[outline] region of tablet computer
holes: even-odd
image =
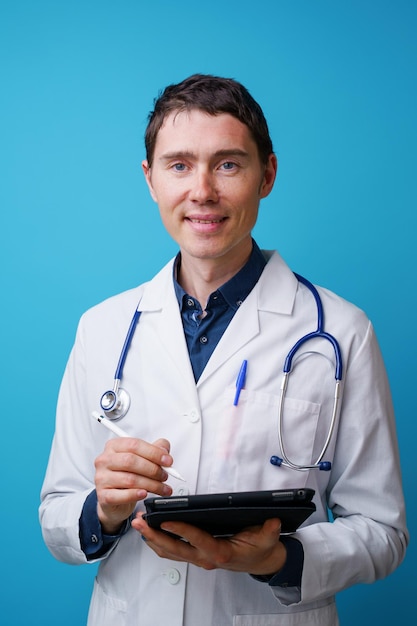
[[[147,498],[144,502],[146,510],[144,518],[152,528],[159,529],[161,524],[168,521],[181,521],[198,527],[215,536],[230,536],[239,532],[248,527],[262,524],[269,518],[279,518],[281,522],[281,533],[292,533],[317,509],[312,500],[315,490],[307,488],[241,492],[235,492]]]

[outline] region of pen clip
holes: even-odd
[[[242,388],[244,388],[246,378],[247,364],[247,360],[243,360],[238,376],[236,380],[236,390],[233,405],[237,407]]]

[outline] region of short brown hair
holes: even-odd
[[[152,164],[157,136],[167,116],[173,112],[189,111],[195,109],[203,111],[211,115],[217,115],[223,113],[231,114],[248,127],[257,146],[261,162],[265,165],[273,149],[272,142],[265,117],[261,108],[243,85],[233,79],[225,78],[209,75],[195,74],[178,83],[169,86],[154,100],[154,109],[149,114],[145,137],[146,158],[150,167]]]

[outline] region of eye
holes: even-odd
[[[221,167],[222,169],[227,171],[231,171],[237,168],[237,167],[236,163],[229,161],[225,161],[227,162],[222,163]]]
[[[172,165],[172,169],[176,172],[183,172],[186,170],[186,166],[184,163],[178,162],[179,163],[175,163]]]

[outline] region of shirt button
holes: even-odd
[[[201,336],[199,341],[200,341],[201,344],[205,344],[209,341],[208,340],[207,336],[203,336],[205,335]]]
[[[192,307],[194,306],[194,301],[190,298],[188,299],[187,300],[187,306]]]
[[[97,535],[93,534],[91,537],[91,542],[94,544],[98,543],[98,539]]]
[[[169,568],[171,569],[166,570],[163,574],[171,585],[177,585],[180,580],[180,573],[177,569],[173,568]]]

